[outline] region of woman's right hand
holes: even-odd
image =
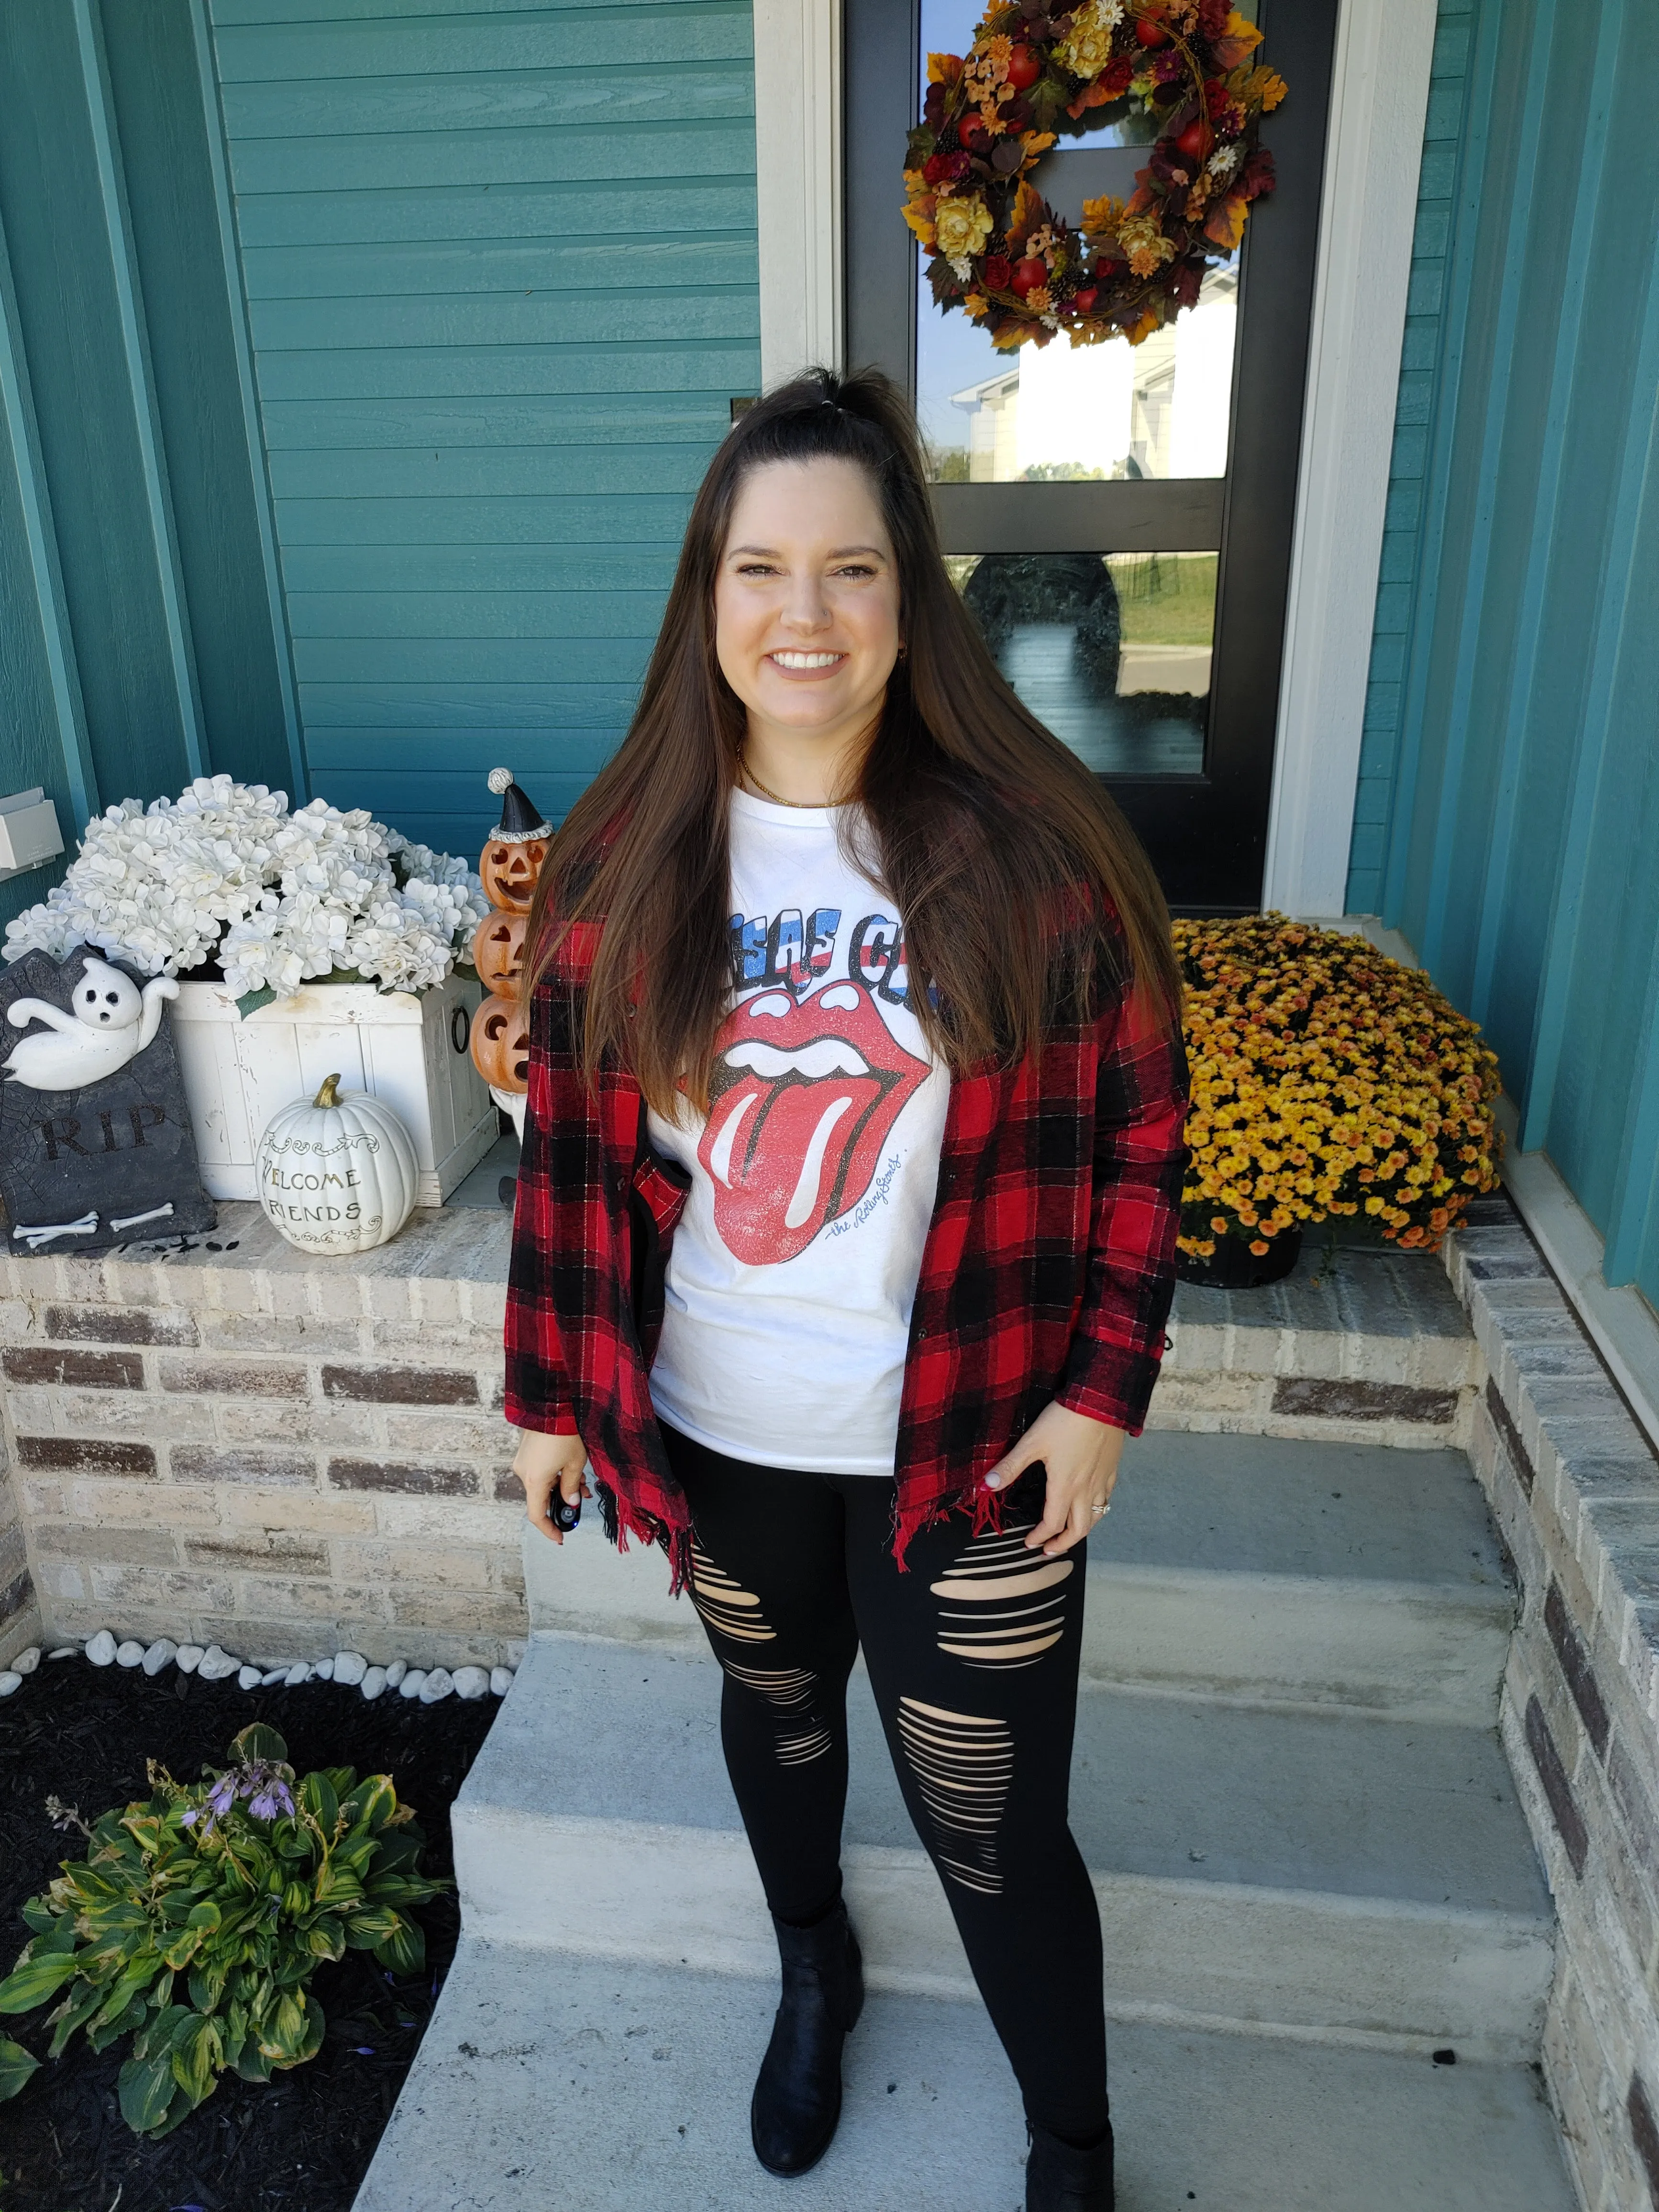
[[[536,1431],[521,1431],[512,1470],[523,1486],[526,1498],[526,1517],[539,1532],[561,1546],[565,1536],[550,1518],[555,1490],[569,1504],[592,1494],[583,1476],[587,1455],[580,1436],[545,1434]]]

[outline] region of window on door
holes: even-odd
[[[847,0],[848,361],[880,362],[914,394],[951,570],[1003,672],[1032,711],[1109,785],[1146,842],[1173,906],[1186,911],[1249,911],[1259,904],[1265,851],[1336,0],[1264,0],[1253,12],[1291,93],[1267,133],[1279,171],[1278,191],[1255,205],[1241,252],[1209,271],[1196,306],[1142,343],[995,350],[982,330],[934,307],[921,259],[898,215],[900,157],[933,50],[965,52],[982,10],[973,0]],[[1062,141],[1034,173],[1037,187],[1073,221],[1085,196],[1130,193],[1153,125],[1139,116]]]

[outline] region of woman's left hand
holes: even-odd
[[[1115,1485],[1126,1432],[1055,1403],[1051,1402],[986,1478],[986,1486],[995,1491],[1008,1488],[1025,1467],[1042,1462],[1048,1475],[1043,1516],[1025,1539],[1027,1548],[1042,1548],[1046,1557],[1058,1556],[1090,1534],[1109,1504]]]

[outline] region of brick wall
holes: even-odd
[[[1170,1348],[1148,1418],[1151,1427],[1368,1443],[1415,1449],[1468,1448],[1483,1367],[1464,1312],[1433,1258],[1393,1249],[1345,1249],[1334,1256],[1311,1235],[1295,1273],[1279,1285],[1238,1293],[1179,1284],[1170,1327]]]
[[[40,1617],[27,1561],[21,1499],[15,1468],[0,1442],[0,1666],[39,1638]]]
[[[12,1257],[5,1261],[9,1322],[0,1352],[15,1490],[42,1613],[53,1638],[80,1637],[106,1625],[123,1633],[215,1640],[250,1658],[314,1657],[349,1644],[378,1660],[404,1655],[447,1664],[515,1657],[526,1631],[519,1540],[522,1497],[507,1473],[514,1440],[500,1413],[507,1221],[487,1212],[424,1213],[382,1251],[350,1261],[313,1261],[283,1243],[253,1206],[223,1206],[219,1236],[177,1257]]]
[[[507,1473],[514,1440],[501,1416],[501,1339],[509,1231],[504,1215],[455,1210],[422,1213],[390,1245],[356,1261],[313,1261],[283,1243],[253,1206],[224,1206],[218,1235],[178,1255],[6,1257],[0,1367],[17,1504],[46,1632],[56,1640],[108,1626],[120,1634],[215,1639],[248,1658],[313,1657],[349,1644],[380,1660],[402,1656],[449,1663],[514,1655],[527,1627],[520,1565],[521,1493]],[[1440,1447],[1467,1441],[1480,1365],[1466,1318],[1434,1261],[1400,1253],[1350,1255],[1333,1273],[1311,1247],[1294,1278],[1244,1296],[1181,1286],[1156,1425]]]
[[[1467,1307],[1490,1373],[1474,1423],[1472,1457],[1516,1568],[1523,1600],[1501,1696],[1501,1729],[1558,1905],[1560,1934],[1545,2038],[1545,2069],[1586,2212],[1644,2212],[1659,2198],[1659,1460],[1623,1403],[1535,1248],[1501,1204],[1480,1209],[1491,1218],[1454,1240],[1447,1269]]]

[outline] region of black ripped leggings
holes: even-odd
[[[1067,1799],[1084,1604],[1084,1546],[1052,1562],[1023,1544],[1042,1506],[1040,1468],[1010,1492],[1005,1532],[973,1538],[959,1516],[916,1536],[902,1574],[891,1556],[893,1483],[881,1479],[788,1472],[735,1462],[664,1429],[672,1464],[689,1498],[694,1522],[692,1595],[723,1671],[722,1739],[729,1771],[771,1911],[786,1922],[809,1923],[837,1899],[848,1765],[845,1685],[860,1644],[907,1808],[941,1879],[973,1971],[1034,2123],[1079,2144],[1097,2140],[1108,2122],[1100,1928],[1092,1886],[1067,1824]]]

